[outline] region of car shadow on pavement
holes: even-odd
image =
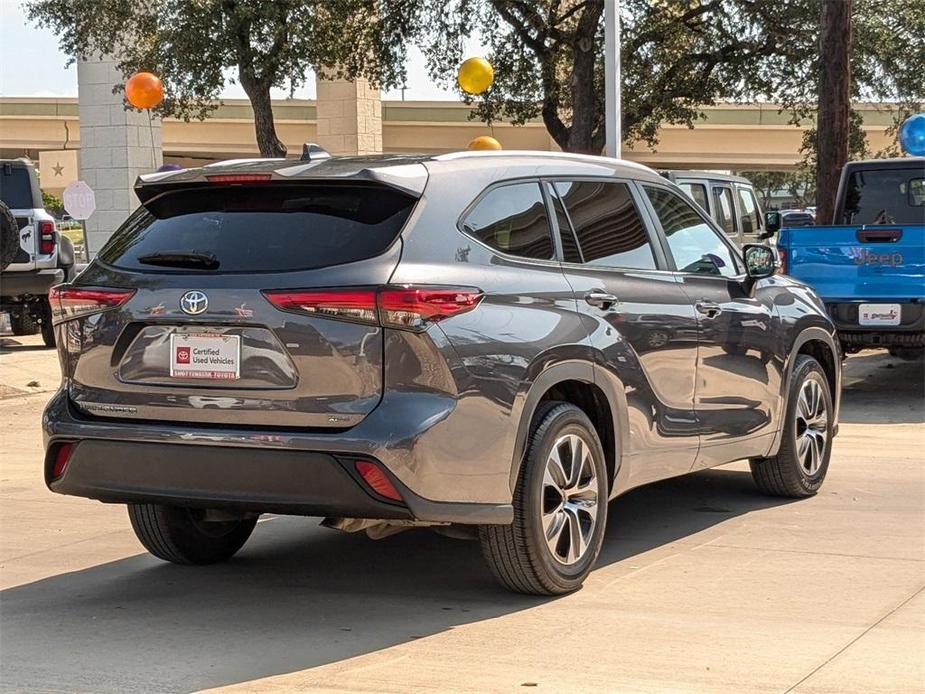
[[[227,564],[204,567],[173,566],[143,554],[8,589],[0,593],[0,616],[3,632],[0,683],[16,689],[40,682],[45,689],[68,691],[191,691],[307,669],[365,654],[468,624],[536,607],[550,600],[508,593],[496,585],[484,564],[477,543],[445,538],[426,530],[408,531],[378,542],[317,527],[314,519],[272,517],[260,523],[243,551]],[[699,532],[738,515],[786,502],[758,495],[747,472],[720,469],[706,471],[637,489],[611,503],[609,529],[598,567],[618,562]]]
[[[865,352],[848,358],[845,363],[843,373],[844,384],[840,417],[841,423],[867,424],[925,423],[925,360],[907,361],[890,356],[885,350]]]
[[[41,344],[25,344],[16,338],[8,337],[0,337],[0,356],[8,354],[35,351],[40,351],[54,349]]]

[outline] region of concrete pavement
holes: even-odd
[[[512,595],[495,586],[474,544],[413,530],[378,542],[319,528],[313,519],[266,517],[239,555],[226,565],[198,568],[171,566],[145,555],[131,532],[124,508],[48,493],[41,480],[40,412],[57,380],[57,360],[33,338],[0,338],[0,589],[0,689],[7,691],[163,692],[192,690],[379,692],[651,691],[758,692],[905,692],[925,690],[925,386],[922,366],[869,352],[848,360],[842,424],[826,483],[818,496],[798,503],[758,496],[744,464],[737,464],[641,488],[612,502],[605,546],[597,569],[579,593],[554,600]]]

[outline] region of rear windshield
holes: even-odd
[[[267,185],[202,187],[169,193],[152,200],[129,217],[99,254],[100,261],[116,267],[152,272],[184,270],[139,261],[157,254],[188,252],[213,256],[217,262],[212,272],[276,272],[318,268],[371,258],[384,252],[396,238],[415,204],[414,199],[392,189],[380,186],[303,184],[289,185]]]
[[[846,184],[842,223],[856,225],[925,224],[925,168],[911,168],[905,169],[889,169],[857,171],[850,175]]]
[[[33,198],[31,180],[28,170],[20,166],[5,165],[0,166],[0,199],[11,209],[33,209]]]

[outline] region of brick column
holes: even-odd
[[[359,79],[355,81],[322,79],[319,75],[317,82],[317,143],[332,154],[377,154],[382,152],[382,124],[380,92],[365,79]]]
[[[154,171],[162,162],[161,121],[156,117],[149,123],[148,113],[124,110],[122,93],[112,94],[113,87],[124,80],[115,60],[108,56],[100,59],[79,60],[78,65],[78,84],[80,128],[80,150],[79,175],[95,192],[96,210],[86,223],[89,249],[94,256],[116,229],[139,204],[133,190],[134,182],[139,174]]]

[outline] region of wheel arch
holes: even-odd
[[[527,442],[536,412],[546,401],[557,400],[574,404],[588,416],[597,432],[605,452],[605,462],[608,474],[608,491],[612,490],[615,478],[622,466],[622,455],[623,447],[620,432],[626,430],[625,398],[621,398],[622,393],[611,382],[597,377],[597,369],[593,363],[578,360],[556,364],[543,371],[533,382],[525,398],[518,425],[514,448],[510,481],[511,490],[515,488],[526,451]]]
[[[781,410],[779,419],[781,423],[789,405],[788,398],[791,379],[798,355],[807,355],[813,357],[821,366],[829,384],[835,413],[833,431],[837,433],[840,404],[841,380],[841,355],[835,335],[824,328],[813,326],[801,330],[790,346],[781,383]],[[768,456],[775,455],[781,444],[783,433],[782,423],[774,437]]]

